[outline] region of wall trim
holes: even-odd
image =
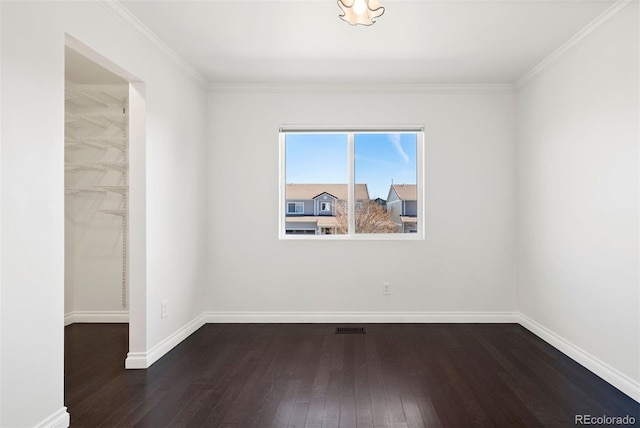
[[[75,323],[129,323],[129,311],[73,311],[64,315],[64,325],[66,326]]]
[[[146,352],[129,352],[125,361],[125,369],[145,369],[149,367],[167,353],[200,328],[205,324],[205,314],[203,313],[154,346]]]
[[[150,29],[123,5],[117,0],[95,0],[102,6],[113,15],[120,20],[130,29],[134,31],[137,35],[150,42],[158,48],[170,59],[181,68],[203,88],[207,88],[208,81],[194,68],[189,64],[171,48],[164,42]]]
[[[632,379],[574,344],[537,322],[523,314],[519,312],[519,324],[543,340],[569,357],[609,383],[636,401],[640,403],[640,383]]]
[[[511,84],[360,84],[356,85],[340,83],[293,83],[289,84],[283,83],[211,83],[208,88],[209,94],[263,93],[267,94],[282,93],[288,94],[292,93],[301,94],[420,94],[480,94],[487,93],[510,94],[515,93],[515,86]]]
[[[125,369],[146,369],[151,365],[147,363],[147,352],[128,352],[125,361]]]
[[[70,424],[70,416],[68,412],[66,407],[62,407],[62,408],[36,425],[37,428],[68,428]]]
[[[614,4],[566,42],[558,48],[516,81],[515,85],[516,91],[519,91],[525,86],[549,68],[550,68],[583,44],[591,36],[604,27],[607,23],[634,7],[638,5],[638,0],[617,0]]]
[[[256,312],[223,311],[219,312],[205,312],[206,323],[518,323],[518,315],[514,312]]]

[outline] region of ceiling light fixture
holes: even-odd
[[[337,4],[341,10],[340,18],[352,25],[362,25],[369,26],[375,23],[375,19],[383,15],[385,9],[378,0],[337,0]]]

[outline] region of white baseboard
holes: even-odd
[[[517,313],[513,312],[205,312],[206,323],[518,323]]]
[[[66,326],[75,323],[129,323],[129,311],[74,311],[64,315],[64,325]]]
[[[151,365],[147,363],[147,352],[128,352],[125,361],[125,369],[146,369]]]
[[[206,323],[205,313],[201,315],[185,325],[181,328],[159,343],[146,352],[129,352],[125,361],[125,369],[145,369],[149,367],[185,339],[196,331]]]
[[[70,416],[68,412],[66,407],[62,407],[61,409],[35,426],[38,428],[68,428],[70,424]]]
[[[540,338],[566,355],[629,396],[636,401],[640,403],[640,383],[632,379],[557,334],[523,314],[520,313],[518,323]]]

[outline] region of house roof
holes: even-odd
[[[413,201],[417,200],[417,186],[414,184],[394,184],[391,186],[397,194],[401,200],[406,200]]]
[[[285,199],[290,200],[310,200],[326,192],[340,200],[348,200],[347,193],[348,193],[347,184],[308,184],[290,183],[286,185]],[[355,194],[356,200],[365,200],[369,199],[367,184],[355,184]]]

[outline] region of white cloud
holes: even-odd
[[[400,134],[389,134],[389,139],[391,143],[400,157],[403,159],[404,163],[409,163],[409,157],[404,151],[401,145],[400,140]]]

